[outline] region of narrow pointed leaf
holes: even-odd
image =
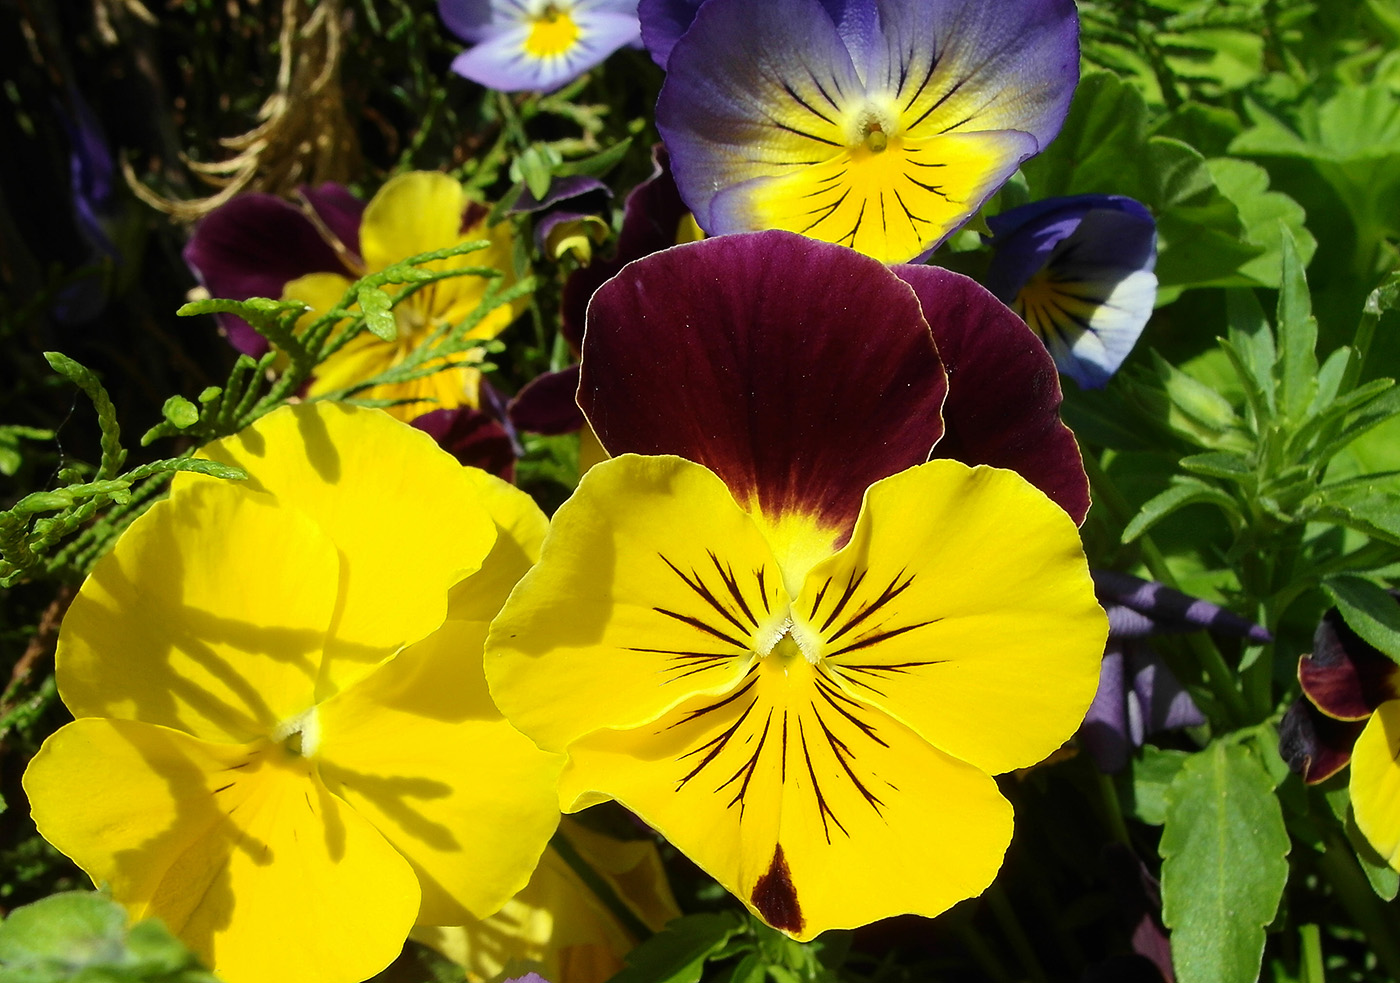
[[[1341,575],[1326,579],[1324,586],[1333,598],[1346,623],[1363,639],[1394,660],[1400,663],[1400,603],[1386,591],[1372,582],[1356,576]]]
[[[1291,232],[1285,231],[1282,238],[1283,270],[1277,317],[1280,346],[1280,390],[1282,411],[1293,420],[1300,421],[1315,392],[1318,367],[1315,352],[1317,340],[1317,323],[1312,314],[1310,296],[1302,264]]]

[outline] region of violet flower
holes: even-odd
[[[486,87],[504,91],[552,91],[597,65],[618,48],[639,41],[640,32],[634,0],[439,0],[439,11],[449,30],[473,46],[455,58],[451,70]]]
[[[1153,311],[1156,297],[1156,226],[1151,214],[1138,201],[1122,196],[1096,194],[1040,200],[988,219],[995,253],[987,275],[987,287],[1021,316],[1048,347],[1060,370],[1084,388],[1101,388],[1128,356]]]

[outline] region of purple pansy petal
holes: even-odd
[[[68,111],[59,103],[56,115],[69,141],[70,184],[74,213],[81,233],[93,249],[115,259],[118,253],[105,228],[104,221],[112,215],[115,166],[101,125],[89,105],[71,85],[68,89]]]
[[[1322,713],[1305,698],[1294,702],[1279,723],[1279,753],[1290,769],[1301,776],[1307,784],[1316,784],[1329,778],[1348,764],[1356,740],[1365,726],[1364,721],[1349,721],[1337,720]]]
[[[655,63],[664,69],[667,65],[671,50],[680,37],[688,30],[703,0],[639,0],[638,12],[641,28],[641,39]]]
[[[575,399],[579,384],[579,366],[575,364],[561,371],[542,375],[525,385],[508,405],[509,419],[516,429],[547,435],[554,435],[578,431],[583,425],[585,419]]]
[[[651,177],[637,186],[628,196],[624,205],[624,216],[614,259],[596,261],[570,275],[564,286],[561,305],[562,333],[576,353],[582,342],[587,305],[594,292],[629,262],[677,244],[679,229],[689,210],[680,197],[669,169],[669,158],[661,144],[653,148],[654,173]]]
[[[199,222],[183,252],[184,260],[213,297],[241,300],[256,296],[279,298],[286,283],[311,273],[332,272],[351,277],[357,276],[298,207],[271,194],[253,193],[236,196]],[[242,319],[220,314],[219,319],[235,349],[257,357],[267,351],[269,343]]]
[[[303,186],[298,189],[298,194],[313,211],[333,237],[343,246],[354,262],[361,263],[359,230],[367,202],[356,197],[342,184],[327,182],[315,187]]]
[[[1059,133],[1079,77],[1078,19],[1073,0],[1019,0],[1015,4],[989,3],[984,0],[878,0],[883,45],[872,45],[870,63],[856,65],[868,84],[897,89],[915,115],[927,114],[928,121],[937,120],[939,131],[1017,130],[1030,134],[1042,149]]]
[[[523,5],[517,0],[438,0],[439,14],[450,31],[462,40],[475,43],[484,39],[491,31],[493,24],[504,18],[518,16],[513,13]]]
[[[512,213],[529,213],[542,210],[566,200],[596,193],[604,200],[611,198],[612,192],[605,183],[594,177],[583,175],[575,175],[553,178],[543,198],[536,198],[528,187],[524,187],[514,205],[508,210]]]
[[[445,450],[465,466],[481,468],[508,481],[513,478],[516,457],[510,438],[500,424],[485,413],[468,407],[429,411],[411,420],[410,425],[427,433]]]
[[[1127,694],[1124,651],[1114,643],[1110,643],[1104,654],[1097,691],[1079,731],[1079,741],[1093,758],[1099,770],[1108,773],[1118,773],[1127,766],[1134,745],[1128,733],[1127,716]]]
[[[988,218],[987,225],[993,236],[989,242],[995,252],[987,273],[986,286],[1003,302],[1012,299],[1033,274],[1045,266],[1055,248],[1073,233],[1088,214],[1094,211],[1114,211],[1128,214],[1146,223],[1153,223],[1151,213],[1136,199],[1118,195],[1086,194],[1076,196],[1056,197],[1035,201]],[[1126,245],[1136,257],[1120,264],[1135,268],[1152,268],[1152,259],[1155,255],[1155,235],[1141,238],[1131,244],[1117,243],[1110,246],[1110,258],[1121,259],[1121,251]]]
[[[790,146],[789,136],[815,130],[820,143],[829,143],[836,130],[833,103],[840,93],[859,93],[862,88],[850,55],[820,0],[769,0],[757,5],[744,0],[708,0],[700,8],[691,27],[671,52],[668,74],[657,101],[656,122],[670,155],[676,182],[702,228],[711,233],[745,231],[727,226],[712,211],[713,200],[723,190],[754,180],[767,180],[775,168],[817,162],[803,158],[803,146]]]
[[[1027,331],[1024,324],[983,288],[966,277],[936,267],[895,266],[892,271],[911,285],[918,296],[950,378],[949,396],[943,411],[946,433],[932,456],[956,459],[970,465],[986,464],[1015,470],[1062,507],[1078,523],[1083,521],[1090,503],[1088,482],[1074,436],[1058,417],[1062,397],[1055,368],[1042,345]]]
[[[605,9],[603,4],[580,4],[563,12],[572,17],[578,30],[578,38],[560,53],[541,57],[530,54],[525,47],[533,29],[529,21],[504,24],[487,32],[476,45],[459,55],[451,64],[454,72],[485,86],[503,91],[553,91],[599,64],[614,51],[637,40],[639,28],[635,12],[626,13]]]
[[[1126,649],[1133,674],[1132,693],[1138,703],[1144,736],[1164,731],[1205,724],[1206,719],[1192,699],[1189,693],[1158,654],[1146,645],[1129,643]]]
[[[589,307],[578,404],[609,453],[678,454],[718,473],[741,503],[751,503],[772,519],[791,512],[815,515],[825,525],[848,533],[869,484],[925,460],[942,431],[939,412],[947,388],[946,376],[914,294],[881,264],[849,250],[780,231],[711,239],[675,247],[634,262],[597,291]]]
[[[1314,634],[1313,651],[1299,659],[1298,675],[1305,697],[1324,714],[1339,720],[1364,720],[1383,702],[1400,697],[1400,666],[1363,639],[1345,622],[1335,607],[1325,613]]]
[[[1157,281],[1152,272],[1156,256],[1156,226],[1150,214],[1139,202],[1121,196],[1085,195],[1037,202],[998,216],[992,221],[994,256],[987,275],[988,287],[1015,310],[1047,345],[1059,369],[1085,388],[1102,387],[1128,356],[1152,313],[1155,304]]]
[[[1160,583],[1113,571],[1091,570],[1096,595],[1110,617],[1110,638],[1136,638],[1154,634],[1209,630],[1215,633],[1243,637],[1258,643],[1270,641],[1272,637],[1268,631],[1248,620],[1216,605],[1169,588]]]

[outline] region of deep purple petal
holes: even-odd
[[[543,198],[536,198],[528,187],[524,188],[515,203],[509,211],[513,213],[529,213],[542,210],[566,200],[596,193],[604,200],[611,198],[612,192],[605,183],[594,177],[583,175],[575,175],[553,178]]]
[[[280,298],[285,283],[314,272],[332,272],[351,277],[356,276],[303,212],[294,205],[271,194],[251,193],[237,196],[205,217],[195,228],[183,254],[184,260],[213,297],[241,300],[254,296]],[[219,319],[235,349],[256,356],[267,351],[268,342],[243,320],[222,314]]]
[[[1100,771],[1114,773],[1125,768],[1131,756],[1133,745],[1128,735],[1126,697],[1127,693],[1123,651],[1111,642],[1104,653],[1098,688],[1080,729],[1079,740],[1092,757]]]
[[[665,69],[674,45],[690,26],[703,0],[640,0],[638,7],[642,41],[655,63]]]
[[[1315,784],[1323,781],[1335,774],[1348,764],[1356,740],[1365,726],[1365,722],[1337,720],[1322,713],[1306,699],[1300,699],[1293,704],[1279,723],[1279,754],[1292,770],[1300,775],[1307,784]]]
[[[628,196],[624,205],[624,216],[614,259],[597,260],[571,274],[565,283],[561,302],[562,333],[576,353],[581,345],[588,301],[599,287],[631,261],[675,245],[681,222],[690,212],[680,197],[669,169],[669,159],[661,144],[653,148],[654,173],[651,177],[637,186]]]
[[[1157,634],[1209,630],[1219,634],[1243,637],[1258,643],[1270,641],[1272,637],[1267,630],[1242,617],[1211,603],[1174,590],[1160,583],[1113,571],[1092,569],[1096,595],[1110,615],[1110,638],[1131,638]]]
[[[924,460],[942,432],[939,414],[947,381],[915,295],[881,264],[847,249],[778,231],[714,238],[675,247],[634,262],[598,290],[589,306],[578,402],[608,453],[676,454],[707,466],[723,479],[741,503],[751,502],[770,517],[793,512],[817,515],[825,525],[849,532],[867,486]]]
[[[583,427],[584,417],[575,400],[579,384],[579,366],[575,364],[561,371],[542,375],[527,383],[509,404],[507,411],[511,422],[517,429],[547,435],[575,432]]]
[[[509,436],[499,423],[482,411],[466,407],[434,410],[410,420],[412,426],[427,433],[463,465],[480,468],[509,481],[513,478],[516,457]]]
[[[1298,675],[1304,694],[1322,713],[1340,720],[1364,720],[1383,702],[1400,697],[1400,666],[1356,634],[1333,607],[1325,613],[1314,634],[1313,652],[1299,659]]]
[[[69,86],[67,107],[55,100],[56,115],[69,141],[70,184],[73,207],[79,230],[93,249],[114,259],[118,258],[118,251],[108,235],[104,223],[112,215],[115,167],[106,137],[96,116],[78,91]]]
[[[1088,482],[1074,436],[1058,417],[1062,397],[1053,361],[1025,324],[981,286],[966,277],[935,267],[902,265],[891,269],[917,293],[950,378],[949,396],[944,408],[945,434],[933,456],[955,459],[971,465],[986,464],[1015,470],[1056,502],[1078,523],[1082,522],[1090,504]]]
[[[339,241],[356,263],[362,262],[359,240],[359,229],[367,203],[354,195],[342,184],[327,182],[315,187],[302,185],[297,191],[335,239]]]

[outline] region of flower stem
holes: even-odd
[[[626,931],[639,942],[649,939],[654,933],[625,903],[614,889],[581,855],[565,835],[557,831],[550,841],[550,845],[621,924]]]

